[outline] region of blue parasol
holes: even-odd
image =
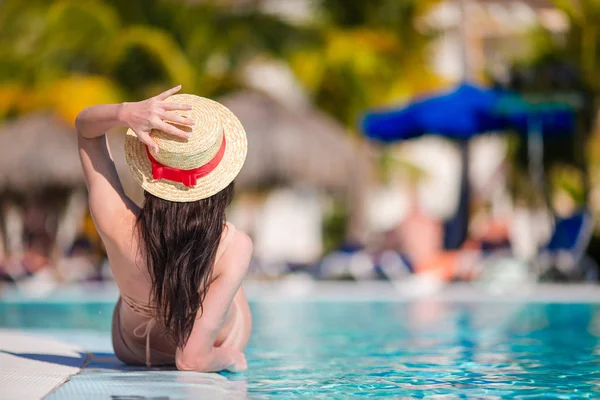
[[[511,130],[524,134],[529,133],[532,116],[538,121],[541,131],[545,137],[557,136],[572,133],[575,125],[575,115],[571,106],[567,103],[549,102],[534,104],[518,95],[504,90],[483,88],[469,83],[463,83],[453,90],[417,100],[402,108],[370,111],[365,114],[361,122],[363,132],[367,137],[384,142],[392,142],[406,140],[428,134],[435,134],[452,139],[467,140],[477,135],[489,132]]]
[[[458,249],[462,244],[467,236],[470,194],[468,188],[468,162],[467,141],[477,135],[492,132],[512,130],[532,138],[538,148],[542,138],[569,135],[574,131],[576,123],[574,108],[566,102],[550,101],[533,101],[504,90],[483,88],[469,83],[463,83],[453,90],[417,100],[402,108],[370,111],[363,116],[361,123],[362,130],[367,137],[386,143],[407,140],[427,134],[433,134],[459,141],[462,151],[462,163],[461,186],[459,207],[456,214],[445,226],[445,249]]]

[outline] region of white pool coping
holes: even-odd
[[[10,330],[0,330],[0,384],[1,392],[0,397],[4,400],[41,399],[64,384],[72,376],[80,372],[87,359],[87,354],[81,347],[59,341],[51,338]]]

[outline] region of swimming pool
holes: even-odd
[[[386,397],[401,398],[505,398],[509,399],[548,398],[600,398],[600,303],[586,302],[516,301],[500,298],[483,301],[471,299],[428,299],[413,300],[353,299],[349,299],[266,301],[253,301],[254,332],[247,354],[249,369],[245,374],[210,375],[123,367],[110,354],[110,326],[113,301],[12,301],[0,303],[0,327],[18,328],[36,332],[48,332],[64,339],[83,342],[95,356],[87,369],[49,397],[53,399],[77,398],[96,399],[135,395],[158,399],[209,398],[245,398],[258,399]]]

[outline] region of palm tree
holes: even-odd
[[[200,93],[206,96],[216,96],[243,85],[239,72],[248,60],[260,54],[282,58],[297,44],[310,37],[308,30],[293,26],[274,16],[263,13],[258,7],[251,7],[241,13],[214,2],[183,3],[179,1],[121,1],[115,0],[91,1],[64,0],[60,2],[4,0],[0,7],[0,118],[42,107],[55,108],[65,119],[72,121],[78,110],[88,104],[144,97],[169,84],[182,84],[186,91]]]
[[[533,31],[531,37],[535,50],[529,59],[523,61],[513,68],[516,82],[519,90],[531,93],[546,94],[553,91],[565,91],[578,93],[582,100],[579,112],[579,123],[576,135],[563,143],[546,144],[545,155],[545,165],[552,173],[553,187],[559,187],[573,198],[577,204],[584,201],[588,190],[587,177],[586,152],[592,164],[600,165],[597,144],[587,146],[590,140],[597,140],[591,135],[594,128],[600,91],[600,84],[597,77],[600,72],[600,50],[598,46],[600,35],[596,22],[600,14],[600,3],[596,0],[553,0],[556,7],[568,18],[569,28],[559,40],[549,31],[543,28],[538,28]],[[568,182],[565,176],[578,176]],[[575,173],[567,164],[576,166]],[[520,157],[522,163],[525,157],[523,152]]]
[[[320,39],[315,45],[302,47],[291,56],[290,64],[317,104],[349,127],[354,127],[357,116],[367,108],[399,100],[437,87],[441,82],[427,66],[425,58],[426,45],[432,37],[431,33],[418,30],[416,26],[429,9],[439,1],[435,0],[377,0],[373,1],[351,0],[323,0],[322,15],[315,27],[320,32]]]
[[[24,3],[17,0],[6,0],[0,4],[0,55],[3,61],[0,67],[0,118],[38,108],[54,108],[68,121],[73,121],[77,112],[87,105],[100,102],[118,101],[128,97],[126,82],[130,87],[141,81],[144,85],[163,81],[180,82],[194,89],[196,72],[181,48],[171,34],[161,29],[142,25],[124,24],[116,10],[108,4],[99,1],[83,2],[71,0],[58,2],[36,1]],[[137,51],[146,57],[132,65],[128,63],[132,52]],[[153,81],[156,75],[160,75],[160,80]]]
[[[588,85],[597,93],[600,89],[600,84],[597,78],[600,71],[600,50],[599,46],[600,36],[600,32],[598,29],[597,22],[600,17],[600,2],[593,0],[554,0],[555,5],[565,13],[569,20],[569,30],[566,38],[565,45],[562,51],[574,58],[568,58],[575,62],[580,68]]]

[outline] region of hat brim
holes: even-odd
[[[130,128],[127,132],[125,142],[125,157],[134,179],[143,189],[160,198],[175,202],[192,202],[210,197],[224,189],[233,181],[240,171],[245,161],[247,152],[247,139],[243,126],[236,116],[227,108],[219,103],[209,100],[214,107],[215,114],[220,118],[226,140],[226,147],[222,160],[214,170],[204,177],[198,179],[196,185],[187,188],[183,183],[162,179],[158,180],[153,178],[151,162],[148,157],[145,144],[140,141]]]

